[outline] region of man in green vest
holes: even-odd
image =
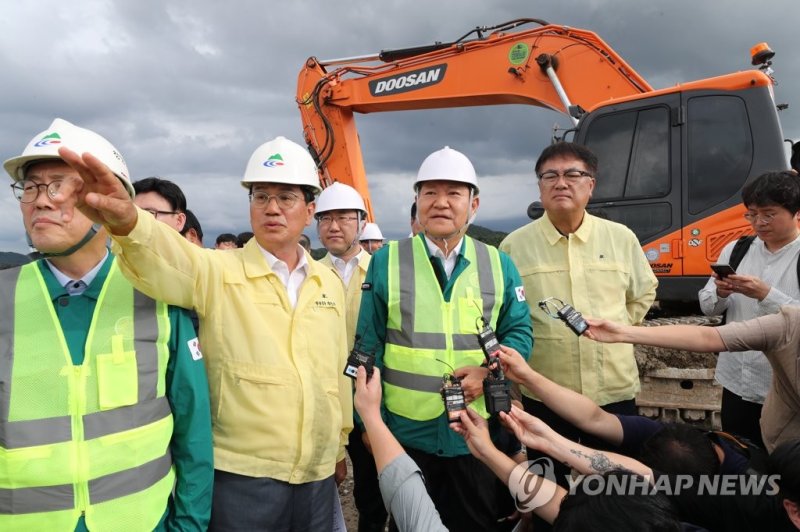
[[[488,417],[482,394],[482,384],[489,371],[480,366],[485,359],[476,336],[484,320],[494,329],[500,342],[528,356],[533,342],[528,310],[520,276],[510,259],[496,249],[464,235],[479,206],[477,179],[473,165],[462,153],[446,147],[427,157],[420,167],[414,187],[421,233],[414,237],[389,244],[374,254],[365,280],[357,329],[363,350],[376,354],[376,365],[381,368],[384,388],[383,409],[388,426],[423,472],[429,492],[446,527],[452,530],[489,530],[495,526],[496,483],[490,470],[471,455],[463,439],[450,429],[440,392],[444,373],[460,376],[466,399],[483,417]]]
[[[318,197],[315,214],[319,239],[328,252],[320,261],[331,269],[343,282],[346,296],[346,316],[348,352],[354,347],[355,331],[361,299],[361,287],[365,279],[371,255],[361,247],[359,240],[366,224],[366,208],[362,197],[352,186],[336,182],[323,190]],[[360,428],[356,425],[349,435],[347,450],[353,466],[354,498],[358,513],[358,532],[383,531],[386,523],[387,513],[380,495],[375,464],[371,455],[364,445]]]
[[[0,273],[0,402],[0,530],[206,530],[210,515],[213,462],[208,384],[197,339],[186,311],[151,299],[134,290],[120,272],[106,245],[107,234],[76,209],[76,196],[59,194],[63,181],[76,172],[56,152],[61,145],[98,154],[133,196],[125,160],[109,142],[95,133],[57,118],[48,129],[35,136],[20,155],[3,163],[14,182],[12,189],[21,209],[26,232],[43,259]]]

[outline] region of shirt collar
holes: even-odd
[[[56,279],[61,286],[65,286],[67,283],[77,281],[83,281],[87,287],[90,286],[105,262],[108,258],[109,252],[107,248],[103,257],[97,265],[88,272],[80,279],[72,279],[59,270],[51,261],[46,259],[45,262]]]
[[[429,251],[430,256],[439,258],[444,261],[449,257],[444,256],[444,252],[425,235],[423,233],[423,237]],[[451,249],[448,256],[454,258],[460,254],[464,240],[464,237],[462,236],[458,243]]]
[[[329,253],[333,264],[338,270],[342,271],[348,265],[352,265],[354,266],[359,263],[362,257],[366,252],[362,249],[361,251],[346,261]]]
[[[82,295],[90,297],[94,299],[98,298],[104,282],[113,261],[113,254],[112,256],[106,248],[105,254],[100,262],[80,279],[72,279],[67,276],[56,267],[48,260],[43,260],[39,263],[46,265],[48,270],[52,275],[58,286],[57,290],[48,283],[49,289],[53,300],[68,294],[65,287],[68,282],[79,281],[83,281],[87,286]],[[44,267],[41,270],[44,275]],[[99,282],[94,283],[95,279]]]
[[[541,219],[542,228],[546,238],[552,246],[562,238],[568,238],[557,230],[545,212]],[[593,225],[593,216],[584,210],[584,214],[582,222],[578,229],[574,233],[570,234],[583,242],[587,242],[591,234]]]
[[[274,271],[277,266],[281,266],[288,271],[288,266],[286,262],[276,257],[258,244],[257,244],[262,254],[265,258],[270,268]],[[303,269],[308,274],[309,267],[304,248],[298,244],[297,246],[298,262],[295,269]]]

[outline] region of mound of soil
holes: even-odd
[[[680,350],[669,349],[647,346],[635,345],[635,356],[639,370],[640,377],[652,370],[670,367],[681,368],[715,368],[717,359],[717,353],[697,353]],[[661,318],[646,321],[642,324],[649,327],[667,325],[686,324],[708,326],[715,326],[721,324],[721,317],[692,316],[685,317]]]

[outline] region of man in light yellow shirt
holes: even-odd
[[[629,324],[641,322],[655,298],[657,281],[633,232],[623,225],[589,215],[585,209],[594,188],[598,160],[590,150],[577,144],[562,142],[547,147],[539,157],[536,167],[544,216],[511,233],[499,248],[509,254],[519,269],[530,308],[536,342],[529,361],[532,368],[552,381],[587,396],[611,413],[636,414],[634,398],[639,389],[638,372],[631,345],[613,344],[600,346],[574,334],[562,321],[550,317],[538,307],[538,302],[549,297],[555,297],[571,305],[584,314]],[[544,406],[530,391],[523,389],[523,402],[527,411],[541,418],[563,436],[575,440],[586,436]]]
[[[342,280],[346,294],[348,351],[353,348],[355,341],[355,332],[361,301],[362,290],[371,256],[360,244],[359,239],[365,227],[367,211],[362,197],[353,187],[336,182],[322,191],[317,200],[316,217],[319,240],[328,252],[319,262],[327,266]],[[350,434],[347,449],[352,464],[354,485],[353,494],[358,513],[358,532],[383,532],[387,517],[387,512],[382,499],[378,483],[378,475],[372,455],[364,444],[359,426],[355,424]],[[369,353],[369,346],[358,346]]]
[[[77,189],[78,207],[92,220],[103,224],[114,238],[114,248],[125,276],[142,292],[178,306],[196,309],[200,319],[200,338],[209,374],[214,441],[215,481],[210,530],[331,530],[336,491],[334,476],[344,477],[344,448],[352,423],[351,381],[341,373],[346,361],[345,295],[341,282],[328,268],[312,260],[298,243],[302,231],[313,219],[315,194],[320,191],[316,168],[307,151],[281,136],[257,148],[247,166],[242,184],[250,193],[250,220],[255,237],[242,248],[222,253],[197,247],[148,214],[136,208],[110,170],[90,154],[79,155],[64,148],[61,155],[81,176],[64,184],[68,193]]]

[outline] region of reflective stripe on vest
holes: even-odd
[[[72,528],[81,512],[85,512],[89,528],[103,529],[112,524],[134,521],[145,528],[154,526],[164,513],[174,479],[169,444],[172,434],[172,414],[164,391],[170,329],[166,306],[134,291],[113,262],[99,296],[86,341],[84,364],[74,366],[38,264],[34,264],[0,272],[0,449],[10,465],[0,473],[0,529],[16,528],[28,523],[52,529]],[[126,496],[124,504],[116,500]]]
[[[478,365],[485,359],[476,338],[481,315],[495,328],[502,298],[496,298],[495,294],[503,294],[504,282],[497,250],[468,237],[463,240],[463,256],[469,263],[456,280],[452,290],[450,302],[445,302],[423,241],[418,237],[390,243],[389,274],[389,307],[383,372],[385,403],[390,411],[408,418],[422,421],[436,418],[444,412],[442,400],[438,393],[442,384],[442,374],[452,371],[448,365],[455,368],[470,365]],[[482,398],[472,404],[482,415],[487,416]]]
[[[171,454],[167,454],[161,457],[132,470],[126,470],[94,479],[89,481],[89,499],[92,504],[97,504],[144,490],[169,474],[172,465]],[[0,489],[0,506],[5,507],[13,505],[17,514],[34,513],[48,511],[68,510],[74,508],[74,488],[72,484],[31,488]]]

